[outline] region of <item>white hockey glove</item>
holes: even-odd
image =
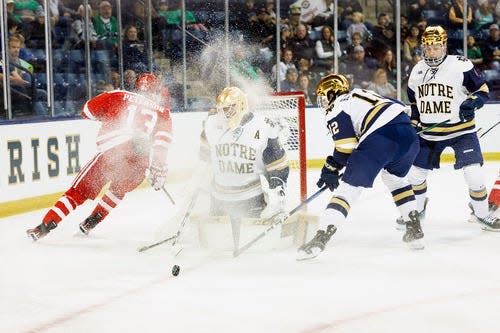
[[[283,186],[278,186],[272,189],[269,186],[269,184],[265,176],[261,175],[260,179],[266,205],[265,209],[261,212],[260,217],[262,219],[268,219],[280,213],[285,213],[285,206],[286,194]]]
[[[166,165],[156,165],[154,164],[150,166],[149,170],[148,181],[151,186],[157,191],[161,189],[164,185],[165,184],[167,171],[168,169]]]

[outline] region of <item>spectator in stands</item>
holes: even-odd
[[[9,74],[11,90],[13,113],[18,116],[25,116],[33,114],[32,103],[35,101],[47,101],[47,96],[46,91],[34,88],[33,73],[34,71],[33,66],[19,57],[22,41],[17,35],[14,35],[9,38],[8,44],[9,66]],[[3,61],[0,61],[0,85],[3,80],[4,69],[2,65]]]
[[[333,19],[334,7],[333,0],[322,0],[321,2],[321,6],[319,10],[319,13],[315,15],[312,19],[310,23],[311,23],[312,27],[318,27],[326,25],[333,27]]]
[[[452,0],[452,2],[448,12],[449,24],[451,29],[463,29],[464,18],[463,15],[463,4],[462,0]],[[472,7],[468,4],[467,12],[467,16],[466,20],[468,29],[472,29],[473,25],[473,12]]]
[[[277,24],[277,17],[276,13],[274,9],[275,8],[275,4],[274,0],[266,0],[265,3],[265,8],[270,17],[274,24]]]
[[[103,44],[104,48],[109,49],[116,49],[118,45],[118,35],[117,18],[112,15],[112,7],[109,1],[102,1],[99,5],[99,13],[93,17],[93,23],[96,33]]]
[[[161,0],[159,4],[160,6],[159,15],[164,17],[168,27],[181,28],[182,22],[182,17],[181,2],[178,0],[172,0],[170,8],[166,11],[163,9],[168,8],[168,4],[165,0]],[[193,31],[198,31],[207,32],[208,30],[203,24],[198,22],[195,15],[192,11],[185,10],[185,19],[186,29]],[[196,37],[206,37],[202,35]]]
[[[128,69],[124,71],[124,90],[130,91],[134,91],[135,87],[135,83],[137,76],[137,75],[135,71],[131,69]]]
[[[249,39],[251,43],[256,45],[260,50],[261,54],[264,59],[264,63],[268,63],[271,59],[272,55],[276,48],[276,42],[275,38],[276,32],[276,26],[270,16],[265,7],[261,7],[258,11],[257,20],[251,22],[250,27],[252,32]]]
[[[304,74],[308,76],[310,84],[312,87],[316,87],[316,85],[319,81],[321,77],[324,73],[329,73],[329,71],[317,73],[317,72],[311,70],[311,61],[308,59],[303,59],[303,58],[298,61],[298,65],[297,67],[299,75],[303,75]]]
[[[241,7],[241,3],[235,2],[234,7],[231,11],[231,14],[229,18],[231,27],[236,30],[242,33],[245,38],[251,32],[250,27],[250,22],[256,20],[257,12],[257,8],[256,8],[254,0],[246,0],[244,7]]]
[[[363,13],[363,8],[358,0],[343,0],[338,2],[338,5],[340,20],[339,28],[342,30],[347,30],[348,27],[354,22],[353,18],[353,14],[356,12]]]
[[[148,19],[145,2],[143,1],[133,1],[128,2],[122,2],[122,8],[123,26],[127,26],[134,25],[138,34],[138,39],[144,41],[146,37],[146,33],[145,32]],[[162,32],[166,27],[165,19],[159,15],[154,7],[150,7],[151,13],[152,41],[154,50],[163,50],[163,36]],[[129,8],[131,2],[134,7]]]
[[[110,70],[108,73],[108,75],[107,82],[111,83],[113,85],[113,89],[120,89],[121,87],[121,78],[119,72],[115,70]]]
[[[346,61],[346,67],[345,72],[351,74],[353,78],[352,83],[354,88],[361,88],[366,89],[371,81],[375,67],[375,64],[373,60],[365,57],[365,49],[359,45],[354,48],[354,56],[352,61]]]
[[[482,65],[483,63],[483,58],[480,47],[476,44],[475,36],[471,35],[467,35],[467,57],[475,66]]]
[[[247,80],[251,80],[253,81],[261,79],[263,73],[261,69],[257,66],[252,65],[248,60],[246,56],[246,50],[242,47],[236,47],[233,52],[233,58],[231,64],[231,71],[237,78],[241,78]]]
[[[84,6],[80,5],[78,8],[77,13],[71,26],[70,34],[65,46],[66,49],[82,49],[85,47],[86,37],[84,28],[85,24],[88,31],[89,38],[89,43],[90,47],[94,49],[98,47],[98,37],[93,25],[92,20],[93,14],[91,5],[89,3],[87,14],[88,22],[88,26],[85,22],[84,11]]]
[[[377,68],[381,68],[385,70],[387,74],[388,80],[393,86],[396,86],[397,80],[397,73],[396,58],[394,55],[393,51],[390,49],[386,49],[382,54],[382,55],[379,59],[377,64]]]
[[[480,30],[486,28],[487,28],[492,24],[494,23],[494,19],[493,12],[489,5],[488,0],[478,0],[478,7],[474,12],[474,29],[476,30]]]
[[[282,58],[279,64],[278,77],[278,79],[280,82],[284,80],[286,76],[286,71],[290,68],[296,68],[296,67],[293,61],[293,51],[290,49],[286,49],[282,51],[281,56]],[[276,78],[276,66],[275,64],[272,68],[272,82],[275,82]]]
[[[407,62],[411,61],[412,56],[412,52],[415,48],[419,46],[420,42],[420,30],[417,25],[413,24],[412,24],[409,30],[409,35],[404,39],[403,48],[403,56],[404,60],[409,61]]]
[[[289,8],[290,14],[287,21],[286,22],[289,26],[291,30],[292,36],[295,36],[296,34],[297,27],[302,24],[301,19],[301,7],[294,6],[290,6]]]
[[[299,91],[298,80],[298,73],[297,69],[293,68],[289,68],[286,73],[286,75],[285,80],[284,80],[280,83],[280,87],[282,92],[286,92]]]
[[[7,8],[7,14],[8,18],[10,18],[14,19],[17,23],[22,24],[23,22],[20,16],[15,10],[15,5],[14,0],[7,0],[7,4],[6,2]]]
[[[14,13],[20,17],[22,21],[27,22],[31,22],[35,20],[37,14],[43,13],[43,7],[35,0],[14,0]]]
[[[280,49],[282,53],[285,49],[291,48],[292,40],[292,35],[290,27],[286,24],[282,24],[280,28]]]
[[[303,92],[304,93],[305,103],[307,105],[313,105],[313,102],[314,104],[316,100],[315,91],[315,87],[313,87],[310,83],[309,78],[307,74],[299,74],[298,79],[298,90]]]
[[[315,47],[316,55],[315,65],[321,67],[332,69],[334,60],[333,61],[334,55],[340,59],[341,53],[340,45],[334,36],[332,28],[328,25],[324,25],[321,31],[321,39],[316,41]]]
[[[430,0],[431,1],[425,0],[414,0],[409,4],[408,17],[410,23],[417,23],[420,18],[424,16],[424,11],[430,10],[434,10],[438,9],[434,6],[434,1]]]
[[[386,25],[390,23],[390,21],[389,16],[385,13],[380,13],[377,18],[377,23],[374,25],[372,30],[373,38],[378,38],[382,37],[382,31],[385,27]]]
[[[140,74],[148,71],[148,53],[146,44],[142,41],[138,39],[138,30],[133,24],[125,28],[124,35],[122,44],[123,56],[123,63],[124,69],[131,69],[135,72]]]
[[[381,95],[393,98],[397,98],[397,92],[395,88],[392,84],[388,82],[387,72],[383,68],[379,68],[374,72],[372,82],[369,84],[367,89],[371,90]]]
[[[354,12],[352,18],[353,16],[353,22],[348,28],[346,32],[346,38],[348,43],[352,43],[352,35],[355,31],[356,32],[360,33],[363,39],[363,41],[367,41],[372,39],[372,35],[371,33],[363,22],[364,21],[364,17],[362,13],[360,12]]]
[[[348,44],[345,50],[345,58],[349,60],[352,60],[353,58],[354,51],[353,51],[355,47],[359,45],[364,47],[366,45],[364,45],[362,37],[360,33],[356,32],[352,34],[352,40],[350,44]]]
[[[36,19],[32,22],[28,23],[30,26],[30,30],[29,28],[30,33],[27,37],[26,44],[28,48],[37,49],[45,49],[45,17],[44,12],[36,14]],[[57,43],[53,29],[50,29],[51,32],[52,44],[53,49],[58,47]]]
[[[305,24],[299,24],[296,29],[296,33],[292,39],[291,47],[294,55],[294,62],[296,62],[302,58],[308,59],[312,59],[315,51],[313,41],[309,38]]]
[[[500,69],[500,32],[498,24],[492,24],[489,29],[490,36],[482,43],[481,50],[482,56],[483,54],[484,65],[491,69]]]

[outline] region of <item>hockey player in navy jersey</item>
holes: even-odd
[[[352,205],[361,194],[363,188],[372,188],[375,177],[380,173],[383,181],[391,192],[394,201],[405,221],[406,231],[402,240],[412,248],[419,249],[423,248],[422,239],[424,235],[421,229],[414,194],[410,185],[405,178],[418,151],[418,138],[407,114],[407,107],[397,101],[379,95],[371,91],[360,89],[354,89],[349,93],[349,82],[345,76],[338,74],[330,74],[321,79],[316,90],[319,105],[325,110],[326,125],[336,145],[333,154],[327,158],[322,170],[318,186],[328,186],[334,193],[319,221],[319,229],[313,239],[300,247],[297,259],[301,260],[313,258],[323,251],[326,244],[337,229],[337,225],[344,222]]]
[[[500,231],[500,220],[488,213],[487,191],[481,171],[483,160],[475,125],[475,112],[482,107],[489,98],[489,89],[484,80],[479,76],[470,60],[462,56],[447,55],[447,32],[440,26],[428,26],[422,36],[422,45],[425,58],[415,65],[410,75],[408,85],[408,96],[412,110],[411,117],[412,123],[418,128],[436,127],[420,133],[419,137],[420,145],[420,150],[410,171],[408,178],[414,190],[421,219],[425,216],[427,184],[426,179],[429,171],[440,167],[440,155],[446,147],[452,148],[455,155],[455,163],[454,168],[463,170],[464,177],[468,187],[470,199],[469,207],[472,211],[472,218],[481,224],[484,230]]]

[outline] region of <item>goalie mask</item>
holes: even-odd
[[[248,102],[246,97],[242,90],[236,87],[226,87],[218,96],[216,100],[216,105],[217,111],[223,118],[226,124],[231,128],[236,128],[240,123],[243,116],[248,108]]]
[[[447,34],[445,30],[440,26],[430,26],[425,29],[422,35],[421,39],[425,63],[431,67],[436,67],[440,65],[444,59],[446,55],[447,41]]]
[[[141,73],[137,78],[135,82],[135,91],[139,93],[150,95],[158,94],[160,91],[161,86],[160,82],[153,73]]]
[[[330,74],[321,79],[317,86],[316,90],[317,100],[318,105],[326,110],[331,109],[336,98],[341,95],[349,92],[349,87],[350,85],[348,79],[344,75],[338,74]]]

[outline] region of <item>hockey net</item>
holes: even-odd
[[[305,101],[303,93],[299,92],[280,92],[260,99],[253,105],[253,109],[257,113],[265,116],[272,120],[280,130],[280,140],[287,153],[291,173],[288,188],[289,195],[296,191],[292,187],[299,186],[299,195],[298,200],[303,201],[307,196],[307,189],[306,178],[307,172],[305,136],[306,135],[305,112]]]

